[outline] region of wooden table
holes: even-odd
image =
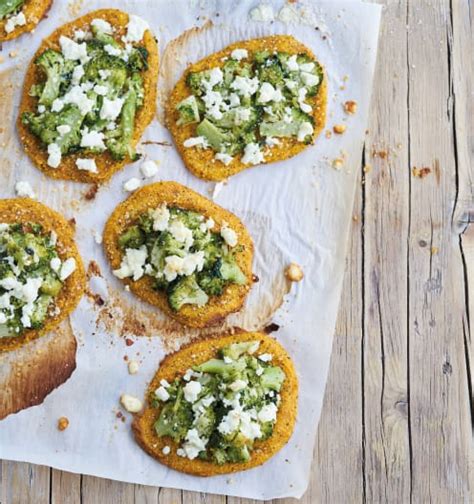
[[[474,474],[472,433],[473,407],[473,355],[472,328],[474,312],[474,223],[474,185],[473,28],[474,6],[469,0],[387,0],[384,11],[370,122],[360,170],[342,301],[334,342],[330,373],[316,445],[312,483],[303,501],[309,504],[321,503],[394,502],[468,503],[474,500]],[[226,503],[226,498],[114,482],[87,476],[75,475],[43,467],[4,461],[1,465],[1,504],[101,504],[158,503],[163,504]],[[227,504],[249,504],[246,500],[227,498]]]

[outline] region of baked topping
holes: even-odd
[[[90,31],[76,31],[73,39],[62,35],[59,40],[60,50],[46,49],[34,62],[43,78],[29,90],[30,95],[37,98],[37,110],[22,114],[22,121],[41,142],[48,153],[47,165],[52,168],[59,168],[63,156],[74,153],[81,154],[76,163],[76,169],[97,173],[97,167],[93,156],[108,151],[114,160],[121,160],[128,156],[134,160],[137,156],[131,144],[137,111],[143,106],[144,94],[142,74],[148,67],[148,52],[141,42],[147,26],[143,20],[131,15],[126,35],[119,40],[115,35],[115,28],[103,19],[95,19],[91,22]]]
[[[229,166],[238,154],[243,164],[254,165],[264,162],[267,151],[281,142],[277,138],[292,138],[299,142],[311,143],[314,130],[313,108],[311,102],[317,94],[323,78],[323,72],[319,63],[305,54],[291,54],[284,52],[259,51],[253,52],[236,48],[222,66],[199,72],[190,72],[187,77],[187,84],[192,93],[176,106],[179,115],[178,126],[196,124],[196,134],[184,141],[184,148],[212,149],[215,153],[215,161]]]
[[[0,228],[0,338],[5,337],[20,336],[26,329],[38,329],[42,327],[46,318],[56,313],[55,301],[61,290],[65,281],[76,270],[76,263],[74,258],[70,258],[63,261],[59,258],[56,245],[57,238],[54,232],[50,233],[45,233],[41,225],[36,223],[16,224],[1,223]]]
[[[177,312],[183,305],[205,306],[209,300],[209,296],[221,296],[226,286],[232,283],[242,285],[247,284],[247,279],[237,264],[235,256],[240,250],[237,233],[224,221],[219,232],[215,230],[216,225],[212,218],[207,219],[201,214],[164,204],[141,215],[134,225],[130,226],[119,238],[119,245],[124,253],[120,267],[113,272],[120,279],[131,278],[134,282],[146,275],[154,279],[154,288],[166,293],[170,307]]]
[[[259,340],[232,344],[219,350],[217,356],[191,369],[170,383],[163,380],[160,386],[149,398],[152,407],[161,409],[154,427],[158,437],[170,437],[178,446],[176,451],[177,455],[191,459],[197,458],[219,464],[231,462],[245,462],[250,460],[255,441],[262,441],[271,437],[276,422],[280,401],[280,391],[286,376],[279,366],[271,364],[272,355],[262,354],[269,358],[259,359]]]

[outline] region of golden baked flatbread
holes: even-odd
[[[26,0],[21,9],[21,11],[25,17],[25,24],[21,25],[16,25],[12,31],[8,32],[5,30],[8,22],[8,18],[0,19],[0,43],[19,37],[22,34],[26,32],[31,32],[46,15],[52,4],[52,0]]]

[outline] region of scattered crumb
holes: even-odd
[[[139,364],[138,362],[134,360],[130,360],[128,363],[128,370],[129,374],[133,375],[138,373],[139,369]]]
[[[344,107],[345,112],[352,115],[356,113],[357,111],[357,102],[353,100],[349,100],[345,102],[343,107]]]
[[[337,170],[340,170],[344,165],[344,159],[342,158],[335,158],[332,162],[332,167]]]
[[[132,339],[128,338],[125,339],[126,346],[131,346],[135,343],[134,342]]]
[[[332,132],[330,130],[326,130],[325,135],[326,138],[329,139],[332,137]]]
[[[431,255],[436,255],[438,252],[439,251],[438,247],[432,246],[431,249]]]
[[[27,181],[20,181],[15,184],[15,191],[18,197],[27,197],[32,199],[36,199],[36,196],[29,182]]]
[[[0,55],[0,64],[4,62],[4,57]]]
[[[84,198],[89,201],[94,200],[98,191],[98,184],[92,184],[88,190],[84,193]]]
[[[372,170],[372,166],[369,164],[367,164],[363,166],[363,171],[364,173],[368,173]]]
[[[285,274],[286,278],[292,282],[299,282],[303,279],[304,275],[302,268],[297,264],[295,263],[291,263],[287,268],[285,272]]]
[[[16,51],[12,51],[9,53],[9,57],[11,58],[15,58],[18,54],[18,52]]]
[[[226,182],[227,181],[222,181],[224,182],[219,182],[215,184],[212,195],[212,199],[215,199],[221,191],[223,188]]]
[[[427,176],[431,173],[431,168],[427,167],[423,167],[419,169],[417,167],[413,167],[412,170],[412,174],[414,177],[422,179],[423,178]]]
[[[124,191],[129,192],[133,192],[141,186],[141,183],[139,179],[135,177],[132,177],[123,184],[123,187]]]
[[[140,167],[140,170],[142,174],[145,178],[149,178],[153,177],[157,174],[158,170],[158,163],[157,161],[147,160],[142,163]]]
[[[67,429],[69,425],[69,419],[66,417],[61,417],[58,419],[58,423],[57,426],[58,430],[63,431]]]
[[[103,239],[101,234],[99,233],[95,230],[92,231],[92,232],[94,239],[95,243],[99,245],[102,244]]]
[[[338,125],[334,125],[333,130],[335,134],[343,134],[346,130],[346,125],[344,124],[336,124]]]
[[[120,398],[120,402],[122,405],[126,410],[127,411],[131,413],[137,413],[142,410],[143,406],[142,401],[139,399],[131,395],[127,394],[122,394]]]
[[[358,222],[359,220],[359,219],[358,215],[353,215],[352,219],[354,222]]]
[[[376,150],[375,147],[372,151],[372,157],[374,158],[378,157],[384,160],[388,158],[389,154],[388,150]]]

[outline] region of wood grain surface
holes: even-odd
[[[473,28],[474,6],[470,0],[385,0],[370,121],[361,163],[341,306],[334,341],[330,372],[317,439],[311,485],[301,502],[306,504],[327,503],[469,503],[474,501],[473,402],[473,363],[472,318],[474,311],[474,147]],[[0,475],[0,504],[205,504],[252,504],[256,501],[119,483],[87,476],[74,475],[34,465],[2,461]],[[290,504],[293,499],[279,500],[279,504]]]

